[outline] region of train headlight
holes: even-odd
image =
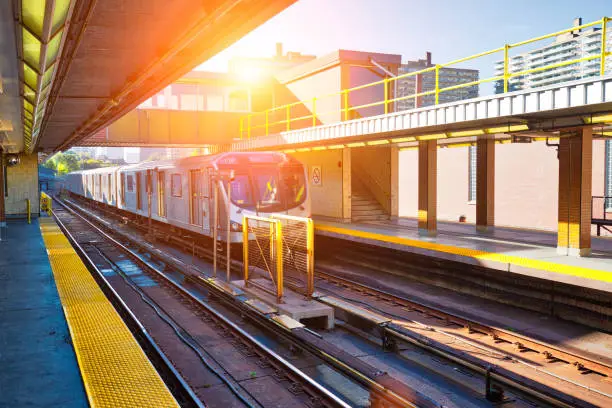
[[[243,224],[232,221],[230,223],[230,227],[231,231],[236,232],[241,232],[242,230],[242,225]]]

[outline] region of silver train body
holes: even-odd
[[[174,160],[153,162],[72,172],[65,177],[63,188],[75,194],[122,210],[210,237],[213,233],[215,201],[214,196],[215,186],[218,186],[218,201],[219,205],[218,228],[219,239],[226,242],[228,236],[227,225],[228,207],[230,220],[229,238],[231,242],[242,242],[242,219],[245,214],[265,216],[275,213],[310,217],[310,201],[305,167],[298,161],[287,154],[275,152],[237,152],[206,156],[197,156]]]

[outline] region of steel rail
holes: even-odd
[[[311,395],[327,400],[329,406],[350,407],[346,403],[281,356],[272,350],[238,326],[213,307],[195,297],[186,289],[171,279],[160,269],[145,260],[131,249],[121,243],[80,214],[77,213],[77,210],[71,209],[74,215],[80,218],[99,234],[103,236],[107,241],[127,255],[133,260],[143,267],[151,272],[195,303],[221,324],[227,327],[245,341],[258,350],[267,358],[273,360],[276,366],[284,369],[291,375],[292,379],[299,380],[304,383],[307,387],[311,387],[317,394],[312,393]]]
[[[243,313],[259,319],[258,323],[269,329],[274,326],[279,334],[291,341],[345,373],[363,385],[368,386],[373,395],[391,403],[395,406],[410,407],[434,407],[433,403],[411,395],[405,395],[377,381],[375,377],[360,371],[354,367],[299,337],[289,330],[284,333],[277,330],[281,327],[276,323],[262,316],[258,313],[256,317],[251,310],[243,305],[238,305],[234,302],[228,302],[229,305],[239,310]],[[188,273],[184,272],[177,268],[181,273],[185,273],[190,280],[197,284],[204,285],[210,290],[216,291],[218,296],[224,298],[228,295],[204,279],[198,279]],[[138,241],[132,243],[155,257],[160,257]],[[232,266],[237,273],[242,273],[242,263],[238,261],[232,261]],[[209,250],[199,246],[198,250],[200,254],[206,253],[208,257],[212,257]],[[179,260],[173,259],[184,268],[190,266]],[[146,263],[146,261],[132,252],[133,256]],[[100,218],[89,213],[85,217]],[[420,402],[417,403],[411,401],[412,396]],[[119,243],[122,247],[131,252],[131,250]],[[195,302],[202,303],[199,299],[194,298]],[[164,273],[151,266],[158,273]],[[89,223],[93,225],[91,221],[85,220]],[[172,285],[177,285],[170,280]],[[108,224],[105,228],[111,228]],[[178,290],[184,290],[178,286]],[[312,337],[318,337],[312,333]],[[187,291],[187,296],[191,296]],[[138,224],[134,225],[140,228]],[[117,216],[114,212],[112,215]]]
[[[440,309],[381,290],[362,283],[335,275],[324,271],[324,267],[318,266],[315,272],[316,276],[325,280],[352,288],[361,292],[366,292],[387,301],[415,310],[419,312],[465,328],[469,330],[485,334],[496,340],[516,345],[520,349],[528,349],[538,353],[551,360],[559,360],[575,366],[579,369],[585,369],[609,378],[612,373],[612,368],[608,365],[578,354],[547,343],[532,339],[522,335],[498,328],[493,327],[459,315],[444,311]]]

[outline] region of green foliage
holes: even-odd
[[[56,171],[58,175],[62,175],[68,173],[80,170],[92,169],[111,166],[113,164],[100,160],[92,159],[86,154],[78,154],[70,151],[63,153],[58,153],[46,161],[43,165],[45,167]]]

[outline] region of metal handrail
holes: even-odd
[[[240,119],[240,139],[253,137],[252,131],[258,129],[265,129],[264,136],[270,135],[270,126],[284,125],[286,131],[290,131],[292,122],[303,120],[311,120],[311,127],[317,126],[317,118],[324,114],[316,111],[317,100],[329,97],[340,96],[341,109],[325,113],[339,113],[343,121],[349,120],[349,112],[370,107],[384,105],[384,113],[389,113],[389,106],[398,100],[414,99],[427,95],[434,95],[436,105],[440,103],[440,94],[457,89],[476,86],[485,83],[496,81],[503,81],[503,93],[509,92],[510,79],[532,73],[539,72],[592,60],[600,59],[600,75],[604,75],[606,66],[606,57],[612,56],[612,52],[607,50],[607,26],[610,16],[595,21],[515,43],[505,45],[497,48],[416,71],[407,73],[346,89],[307,100],[278,106],[259,112],[249,114]],[[600,53],[580,58],[560,62],[517,72],[510,72],[510,63],[509,50],[582,29],[600,25],[602,33],[599,42]],[[503,74],[478,80],[440,88],[440,70],[444,68],[501,52],[503,55]],[[392,86],[399,80],[410,77],[416,77],[433,71],[435,82],[434,90],[401,97],[391,93]],[[384,98],[379,101],[349,107],[349,93],[370,88],[376,86],[384,86]],[[311,114],[292,118],[291,107],[312,104]],[[285,110],[285,119],[272,123],[268,122],[269,114]],[[265,117],[265,125],[253,125],[253,118]]]

